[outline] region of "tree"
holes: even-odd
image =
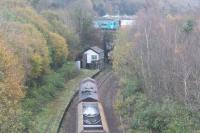
[[[49,42],[51,49],[50,47],[52,61],[51,66],[56,69],[57,68],[61,67],[67,59],[68,53],[69,53],[68,50],[68,45],[66,43],[65,39],[59,35],[55,33],[50,33],[49,36]]]
[[[23,83],[24,85],[24,72],[23,68],[20,64],[20,63],[18,59],[13,53],[13,52],[9,50],[6,46],[5,41],[4,43],[1,39],[0,44],[0,48],[1,46],[0,53],[0,71],[1,75],[0,82],[0,126],[1,132],[21,132],[23,128],[23,126],[20,120],[21,112],[20,108],[19,107],[19,102],[21,98],[23,98],[25,93]]]
[[[69,51],[69,55],[68,53],[69,58],[74,59],[75,59],[77,55],[80,51],[80,41],[79,37],[75,32],[73,27],[68,24],[65,20],[67,17],[65,16],[67,12],[68,11],[63,11],[58,12],[52,11],[45,11],[41,13],[43,14],[43,15],[48,21],[51,25],[50,27],[51,31],[56,33],[60,35],[65,38],[66,41],[68,45]],[[62,14],[64,15],[61,15]]]
[[[200,63],[199,59],[200,55],[199,39],[198,35],[200,34],[198,18],[200,17],[192,12],[188,12],[187,15],[183,14],[170,14],[166,15],[162,13],[160,8],[152,4],[150,7],[138,13],[137,24],[131,29],[129,29],[127,34],[120,34],[115,41],[115,45],[113,55],[113,67],[116,71],[123,82],[124,88],[122,92],[129,90],[125,87],[131,84],[128,82],[136,81],[139,91],[133,92],[127,97],[122,96],[121,104],[124,101],[127,106],[126,109],[120,109],[123,114],[123,110],[125,110],[127,114],[131,113],[129,105],[133,105],[133,109],[135,113],[131,114],[128,116],[123,115],[128,124],[129,124],[130,132],[162,132],[179,131],[184,128],[184,131],[189,132],[194,132],[199,130],[199,128],[193,128],[199,126],[194,120],[199,120],[199,91]],[[171,116],[164,118],[168,113],[160,110],[165,106],[170,107],[163,102],[167,99],[172,100],[172,103],[176,103],[176,105],[181,105],[181,108],[172,111]],[[177,112],[176,111],[184,107],[184,114],[176,118]],[[148,107],[150,103],[146,101],[142,101],[146,98],[141,98],[140,95],[147,97],[149,101],[153,101],[153,104]],[[141,109],[140,101],[145,102]],[[188,118],[189,114],[190,112],[192,116]],[[171,119],[166,123],[167,118]],[[126,49],[128,43],[130,47]],[[158,103],[158,107],[155,106],[153,106]],[[133,118],[129,118],[132,114]],[[191,126],[187,124],[191,122]],[[139,106],[136,105],[138,101]],[[125,122],[124,125],[128,125]],[[137,115],[137,110],[139,110]],[[185,122],[187,118],[187,122]]]
[[[44,38],[42,34],[33,26],[29,24],[21,24],[14,22],[10,22],[12,23],[9,23],[2,25],[5,39],[8,43],[9,48],[13,50],[19,57],[19,58],[21,61],[25,70],[26,79],[29,80],[34,79],[40,77],[45,73],[48,71],[49,63],[50,62],[49,53],[46,40]],[[39,59],[38,62],[40,66],[41,69],[37,69],[33,67],[39,67],[36,65],[34,65],[33,60],[36,59],[35,56],[40,57],[40,61]],[[34,70],[38,70],[37,72]]]

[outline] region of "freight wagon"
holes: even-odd
[[[90,78],[86,78],[80,83],[79,92],[79,101],[77,109],[77,133],[109,133],[109,131],[105,115],[103,107],[99,99],[98,95],[98,91],[97,84],[95,80]]]

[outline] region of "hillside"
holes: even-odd
[[[53,99],[55,92],[62,90],[64,82],[78,75],[78,72],[73,64],[68,62],[76,57],[77,53],[80,53],[80,49],[92,44],[80,43],[81,36],[77,35],[75,28],[69,28],[60,15],[65,10],[44,10],[39,13],[35,8],[31,6],[30,1],[22,0],[2,0],[0,3],[0,56],[0,95],[1,99],[0,104],[1,109],[0,112],[0,128],[2,132],[22,132],[25,130],[34,129],[34,121],[30,120],[32,116],[38,113],[42,110],[42,105]],[[81,35],[85,36],[85,30]],[[86,41],[91,41],[89,37]]]
[[[199,8],[191,10],[189,9],[184,11],[170,12],[167,9],[163,10],[163,5],[153,4],[144,10],[138,12],[136,25],[129,29],[119,31],[115,40],[115,45],[113,53],[113,69],[118,75],[121,81],[121,89],[118,95],[116,109],[121,119],[121,125],[123,130],[128,133],[150,133],[197,133],[200,131],[199,92],[199,82],[200,72],[199,52],[200,54],[199,43],[200,23]]]

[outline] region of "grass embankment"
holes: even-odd
[[[66,63],[63,67],[56,71],[51,71],[45,76],[41,80],[41,84],[36,86],[30,87],[24,100],[23,101],[22,105],[24,110],[23,122],[27,130],[27,131],[32,132],[44,133],[45,132],[52,133],[50,132],[55,133],[58,127],[59,123],[59,122],[66,107],[76,90],[80,80],[85,77],[90,76],[97,72],[98,71],[92,70],[84,70],[78,71],[75,67],[73,63]]]
[[[81,70],[80,75],[75,78],[69,81],[65,84],[65,89],[62,91],[56,94],[56,98],[46,106],[42,112],[37,115],[36,119],[36,123],[37,123],[36,127],[39,132],[43,132],[54,133],[56,132],[59,125],[59,123],[66,108],[70,101],[70,100],[76,91],[78,87],[80,80],[86,77],[91,76],[97,72],[98,71],[92,70]]]

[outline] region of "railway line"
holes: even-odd
[[[93,77],[97,82],[97,84],[99,91],[99,97],[101,102],[102,100],[102,108],[104,108],[105,114],[105,116],[107,120],[109,129],[110,129],[110,133],[121,133],[121,132],[118,127],[119,127],[119,123],[117,118],[114,112],[113,103],[114,105],[115,96],[117,91],[118,83],[116,78],[113,74],[112,72],[103,72],[98,74]],[[59,129],[58,133],[76,133],[77,129],[77,106],[79,103],[79,99],[77,93],[72,100],[71,103],[65,113],[63,117],[63,119],[60,125],[60,129]]]
[[[77,118],[77,133],[86,133],[90,132],[95,133],[109,133],[108,125],[107,122],[102,104],[99,98],[99,89],[98,89],[96,80],[95,80],[91,78],[85,78],[85,79],[81,81],[79,89],[79,101],[77,111],[78,109]]]

